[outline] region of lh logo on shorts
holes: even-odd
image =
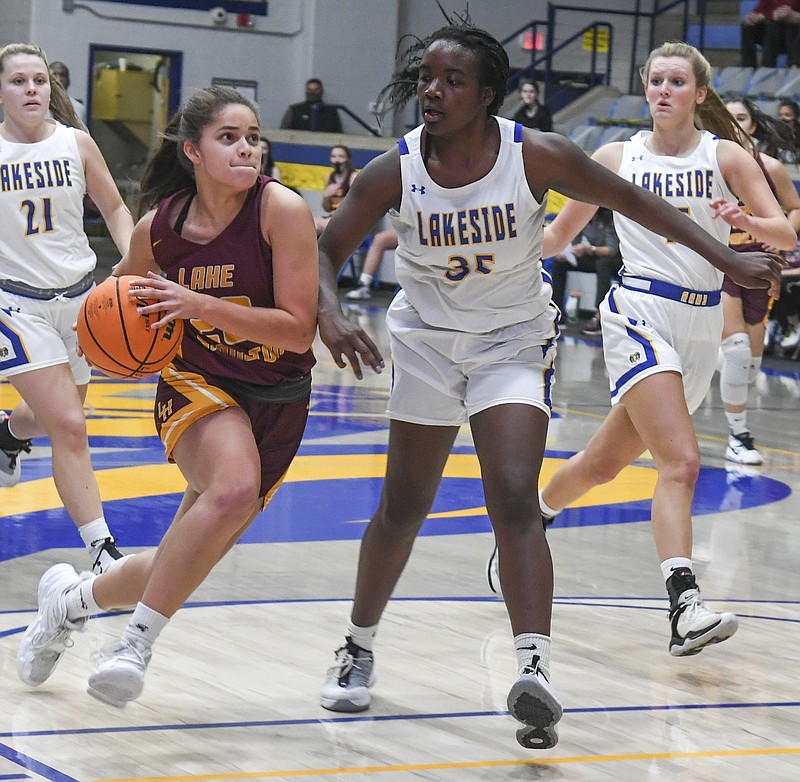
[[[169,400],[166,404],[158,403],[157,408],[157,413],[159,420],[166,421],[172,415],[173,409],[173,401]]]

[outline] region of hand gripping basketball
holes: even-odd
[[[151,325],[162,317],[160,311],[142,315],[137,309],[140,304],[151,304],[151,300],[130,298],[128,292],[137,288],[130,283],[139,278],[130,274],[118,277],[109,277],[90,292],[80,310],[76,327],[79,346],[90,363],[106,375],[119,378],[143,378],[158,372],[168,364],[179,350],[184,330],[183,319],[173,319],[159,329],[152,329]]]

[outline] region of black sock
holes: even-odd
[[[9,423],[9,417],[5,417],[0,423],[0,448],[12,453],[18,453],[23,450],[27,450],[30,444],[30,440],[23,440],[16,437],[10,432]]]
[[[691,570],[684,567],[674,571],[667,581],[666,585],[670,600],[671,607],[674,608],[678,605],[680,596],[688,590],[697,589],[695,577]]]

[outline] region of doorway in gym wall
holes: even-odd
[[[134,215],[138,208],[138,185],[146,162],[168,120],[180,105],[181,79],[183,54],[179,51],[154,50],[94,44],[90,46],[90,80],[88,92],[87,121],[90,132],[100,148],[121,191]]]

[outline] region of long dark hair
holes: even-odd
[[[743,105],[748,113],[755,128],[751,135],[757,142],[758,149],[771,157],[785,159],[787,155],[792,158],[796,158],[795,135],[793,129],[789,124],[778,118],[770,116],[763,111],[749,98],[744,96],[727,99],[729,103],[735,102]]]
[[[43,49],[38,45],[31,43],[12,43],[0,49],[0,74],[4,71],[6,59],[18,55],[31,55],[41,58],[45,65],[50,83],[51,91],[49,109],[52,117],[63,124],[83,130],[87,128],[77,115],[75,111],[71,100],[58,79],[52,77],[47,57]]]
[[[481,87],[490,87],[494,92],[494,99],[487,108],[487,115],[495,115],[502,105],[506,94],[509,75],[509,60],[505,49],[491,34],[474,26],[470,21],[468,11],[461,15],[449,16],[439,4],[447,24],[423,39],[411,35],[403,36],[398,47],[398,54],[404,64],[394,73],[391,82],[380,91],[378,102],[387,97],[394,106],[401,107],[415,96],[422,57],[429,46],[438,41],[450,41],[463,47],[475,55],[478,61],[478,70]]]
[[[168,123],[162,135],[161,144],[149,161],[142,178],[139,216],[153,208],[163,199],[177,192],[187,189],[197,192],[193,165],[186,156],[183,147],[185,140],[198,144],[204,128],[213,123],[219,111],[227,105],[242,105],[248,107],[258,119],[258,108],[254,103],[237,90],[222,86],[212,86],[198,91],[184,103]]]
[[[275,162],[272,153],[272,145],[269,139],[266,136],[262,135],[259,137],[261,142],[266,142],[268,151],[265,155],[262,150],[261,173],[271,177],[273,169],[275,166]]]

